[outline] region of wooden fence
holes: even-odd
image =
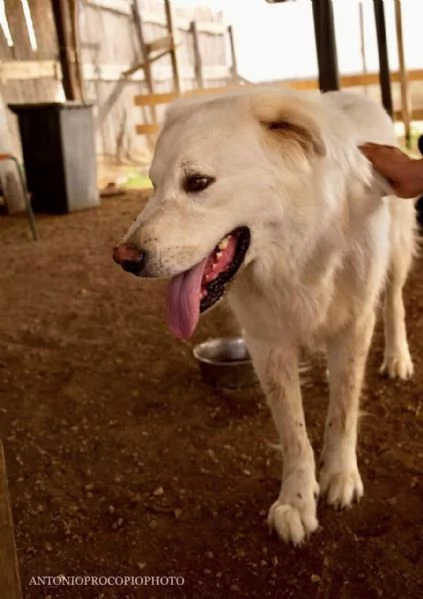
[[[167,29],[164,0],[78,0],[78,18],[80,57],[84,83],[84,100],[95,105],[98,153],[124,158],[136,159],[145,154],[146,141],[135,134],[135,123],[149,118],[149,111],[144,108],[134,109],[133,96],[150,92],[144,69],[132,69],[145,58],[134,16],[134,2],[143,18],[143,37],[147,45],[159,54],[161,48],[153,45],[165,37]],[[31,0],[30,5],[33,25],[38,46],[36,50],[31,49],[26,31],[21,3],[16,0],[6,0],[6,11],[14,45],[9,48],[4,37],[0,34],[0,69],[1,93],[5,103],[18,102],[47,102],[64,100],[58,56],[58,46],[50,0]],[[184,10],[176,8],[174,12],[175,36],[178,40],[181,90],[189,90],[199,85],[210,86],[223,86],[233,79],[234,74],[227,29],[221,13],[214,13],[206,8]],[[155,92],[164,92],[174,89],[171,57],[168,52],[152,64],[152,77]],[[11,114],[3,115],[14,141],[13,151],[18,152],[19,146],[16,124]]]
[[[156,94],[172,94],[174,85],[171,53],[167,52],[152,64],[151,71],[154,89],[151,95],[145,69],[134,68],[145,58],[133,10],[135,1],[142,18],[144,46],[160,55],[168,30],[164,8],[165,0],[78,0],[80,41],[80,56],[83,75],[85,100],[95,105],[98,153],[131,159],[145,156],[146,143],[144,137],[135,133],[153,133],[162,119],[163,105],[175,95],[161,96]],[[32,49],[25,25],[21,2],[17,0],[6,0],[6,11],[14,45],[9,47],[4,36],[0,34],[0,94],[5,103],[46,102],[64,100],[62,76],[51,0],[29,0],[37,47]],[[174,9],[175,36],[178,42],[179,75],[181,92],[195,93],[198,88],[219,88],[226,91],[228,83],[238,79],[234,57],[231,53],[231,37],[220,13],[198,8],[191,10]],[[379,98],[378,77],[375,73],[342,77],[342,85]],[[411,102],[414,119],[423,118],[423,70],[409,72]],[[3,109],[0,101],[0,130],[9,134],[13,141],[9,150],[19,154],[19,139],[14,117]],[[291,81],[283,84],[302,89],[316,89],[317,79],[303,81]],[[397,114],[401,106],[397,73],[393,73],[394,104]],[[154,116],[152,106],[157,108]]]
[[[99,135],[99,152],[106,154],[114,154],[120,157],[136,157],[139,151],[145,148],[144,141],[135,136],[135,123],[141,120],[146,121],[150,120],[150,111],[143,108],[134,111],[132,96],[149,93],[148,70],[136,68],[137,64],[146,59],[146,53],[151,52],[160,57],[151,64],[151,74],[154,90],[158,92],[170,91],[174,87],[172,57],[167,45],[168,31],[165,8],[165,0],[134,0],[142,20],[142,32],[140,33],[132,0],[88,0],[84,2],[80,23],[80,42],[87,101],[94,101],[98,107],[97,120]],[[198,8],[193,11],[174,9],[175,40],[178,47],[179,71],[179,83],[181,90],[188,90],[200,85],[207,86],[226,85],[233,75],[226,28],[221,13],[213,13],[208,9]],[[121,75],[128,72],[133,72],[129,77]],[[201,69],[199,65],[199,56],[201,56]]]
[[[374,73],[342,76],[340,82],[342,88],[358,90],[363,87],[374,96],[378,96],[379,75]],[[182,95],[173,90],[172,92],[134,96],[134,104],[141,107],[167,105]],[[309,79],[294,79],[260,84],[260,87],[285,88],[309,91],[318,90],[318,78]],[[241,89],[239,85],[231,85],[218,88],[212,88],[192,90],[185,93],[184,96],[198,96],[222,94]],[[144,124],[138,124],[136,128],[137,134],[156,134],[160,128],[160,122]],[[420,89],[419,98],[420,96],[419,108],[414,108],[411,112],[413,120],[423,120],[423,89]],[[408,78],[410,84],[423,82],[423,69],[409,71]],[[394,86],[400,82],[400,72],[391,72],[394,95],[394,99],[400,91]],[[394,118],[399,122],[402,118],[402,111],[398,108],[394,113]],[[247,87],[252,84],[246,82],[242,87]]]

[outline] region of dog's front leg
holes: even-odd
[[[277,347],[269,348],[268,344],[259,342],[246,336],[246,340],[258,376],[267,398],[280,439],[283,459],[282,486],[278,498],[270,508],[268,517],[269,523],[285,541],[299,544],[311,533],[317,529],[318,523],[316,516],[316,499],[319,492],[315,474],[315,465],[313,451],[307,435],[299,380],[298,347]]]
[[[354,499],[359,500],[363,494],[363,484],[358,470],[356,453],[359,400],[363,379],[366,359],[374,327],[375,318],[373,313],[352,323],[328,343],[328,357],[330,400],[321,459],[320,488],[322,494],[326,494],[328,503],[340,508],[349,507]]]

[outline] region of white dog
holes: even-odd
[[[153,196],[114,252],[114,260],[139,277],[171,277],[168,295],[168,317],[171,330],[182,339],[191,336],[200,314],[215,304],[226,290],[229,303],[242,329],[260,381],[267,398],[279,434],[283,457],[282,488],[269,513],[269,522],[284,540],[299,544],[318,527],[316,503],[319,490],[312,447],[307,436],[299,380],[299,349],[325,349],[327,355],[330,397],[320,468],[320,491],[334,507],[347,507],[363,495],[363,486],[357,465],[356,448],[360,390],[375,320],[375,310],[381,290],[386,285],[385,316],[386,349],[382,367],[391,377],[409,378],[413,371],[406,336],[402,290],[414,254],[414,202],[393,198],[383,199],[370,165],[357,148],[365,141],[396,145],[392,122],[380,106],[363,97],[340,92],[312,94],[250,88],[239,93],[211,99],[178,101],[170,108],[156,148],[150,174],[154,189]]]

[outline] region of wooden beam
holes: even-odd
[[[8,599],[22,599],[22,594],[20,582],[18,562],[15,541],[12,513],[8,489],[7,476],[3,447],[0,440],[0,540],[0,582],[1,596]]]
[[[179,58],[176,47],[177,41],[177,29],[175,23],[173,12],[173,8],[170,0],[164,0],[165,6],[165,10],[167,27],[169,35],[172,41],[172,50],[170,51],[170,55],[174,79],[174,88],[177,93],[181,93],[182,89],[180,71]]]
[[[14,60],[12,61],[8,61],[0,62],[0,81],[16,80],[59,79],[61,78],[60,62],[52,60],[37,61],[35,60],[22,61]]]
[[[227,29],[229,39],[231,58],[231,75],[233,83],[238,83],[239,81],[237,61],[235,46],[233,28],[230,24]]]
[[[91,6],[114,13],[119,15],[131,17],[131,7],[126,0],[83,0],[85,6]]]
[[[158,133],[160,129],[160,125],[156,123],[150,123],[146,124],[140,124],[136,125],[136,133],[142,135],[142,134],[147,135],[156,134]]]
[[[78,93],[79,99],[83,102],[85,102],[85,90],[81,59],[80,33],[79,32],[79,7],[80,9],[79,0],[68,0],[69,4],[68,4],[70,16],[70,38],[72,46],[74,59],[73,62],[74,76],[78,89]]]
[[[130,5],[127,0],[83,0],[84,6],[89,7],[95,7],[119,15],[130,17],[132,16],[132,10]],[[225,35],[227,29],[225,23],[221,22],[216,22],[198,21],[197,25],[199,33],[205,33],[211,35]],[[142,16],[143,18],[143,23],[148,24],[158,25],[166,27],[166,17],[164,13],[153,11],[143,6]],[[190,31],[191,22],[190,19],[179,16],[175,18],[175,25],[177,29],[188,32]]]
[[[193,46],[195,79],[198,88],[204,88],[203,66],[200,46],[199,35],[197,25],[194,19],[191,24],[191,30]]]
[[[365,29],[364,8],[363,4],[363,0],[359,0],[359,14],[360,36],[360,52],[362,60],[362,73],[366,75],[368,71],[367,67],[366,48]],[[367,95],[367,88],[368,87],[364,86],[364,94]]]
[[[227,31],[227,27],[225,23],[221,22],[211,22],[198,20],[197,23],[198,32],[214,36],[226,35]],[[166,28],[166,18],[165,13],[155,12],[152,11],[147,8],[143,9],[143,22],[146,24],[158,25]],[[187,18],[176,16],[174,20],[175,25],[178,30],[188,32],[190,31],[191,24],[191,20]]]
[[[62,73],[62,81],[66,99],[71,101],[79,99],[77,83],[73,68],[72,49],[69,34],[68,24],[69,20],[69,7],[66,0],[51,0],[52,7],[55,25],[59,48],[59,55]]]
[[[124,77],[129,70],[131,78],[127,77],[127,82],[146,81],[145,73],[143,68],[132,70],[138,65],[116,64],[107,64],[103,65],[87,64],[83,64],[84,74],[84,80],[91,81],[116,82]],[[218,65],[219,66],[205,66],[203,70],[205,80],[211,80],[225,79],[229,76],[229,71],[227,67]],[[164,82],[172,79],[172,69],[170,65],[157,65],[155,69],[154,78],[154,82]],[[194,67],[190,65],[183,66],[182,73],[184,79],[195,79]],[[150,65],[160,58],[168,53],[156,55],[150,59]]]
[[[423,108],[419,109],[419,108],[412,110],[410,120],[413,121],[423,121]],[[399,122],[403,121],[403,117],[402,112],[401,110],[394,112],[394,120]]]
[[[148,135],[159,134],[161,127],[161,125],[157,123],[149,123],[147,124],[140,124],[136,125],[136,133],[140,135],[146,134]],[[411,119],[414,121],[423,121],[423,109],[415,109],[412,114],[413,118]],[[394,111],[394,120],[398,122],[402,121],[402,111]]]
[[[173,42],[172,37],[169,35],[158,39],[151,41],[153,42],[146,43],[146,49],[148,54],[155,52],[164,50],[169,51],[173,48]]]
[[[264,88],[269,87],[274,88],[278,87],[301,90],[315,90],[319,87],[316,79],[295,79],[293,80],[286,80],[267,83],[256,84],[256,86]],[[355,87],[377,85],[379,81],[379,76],[375,73],[367,73],[369,74],[348,75],[341,78],[341,88]],[[169,93],[135,96],[134,100],[136,105],[141,106],[156,105],[169,103],[178,97],[178,93],[170,92]],[[185,96],[198,95],[220,94],[238,90],[254,84],[247,82],[244,86],[239,86],[233,85],[215,88],[206,88],[202,90],[193,90],[186,93]],[[409,81],[423,81],[423,69],[409,70]],[[397,71],[390,74],[393,82],[399,82],[401,77]],[[206,80],[208,75],[205,75]]]
[[[395,19],[398,53],[401,96],[401,105],[402,119],[405,129],[405,137],[406,145],[409,149],[411,146],[411,134],[410,111],[410,101],[408,85],[407,71],[405,61],[402,20],[402,10],[400,0],[395,0]]]
[[[139,0],[133,0],[132,5],[132,11],[137,35],[140,46],[141,53],[144,64],[143,70],[148,89],[151,94],[154,90],[154,83],[150,61],[148,59],[148,49],[144,38],[143,31],[142,15],[139,3]],[[151,105],[150,109],[151,121],[157,121],[156,109],[154,105]]]

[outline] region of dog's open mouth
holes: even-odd
[[[167,308],[169,326],[176,336],[183,339],[188,339],[193,333],[197,325],[200,313],[209,309],[223,296],[227,284],[233,279],[243,262],[250,243],[250,230],[246,227],[239,227],[224,237],[204,260],[189,270],[178,275],[172,279],[168,289]]]

